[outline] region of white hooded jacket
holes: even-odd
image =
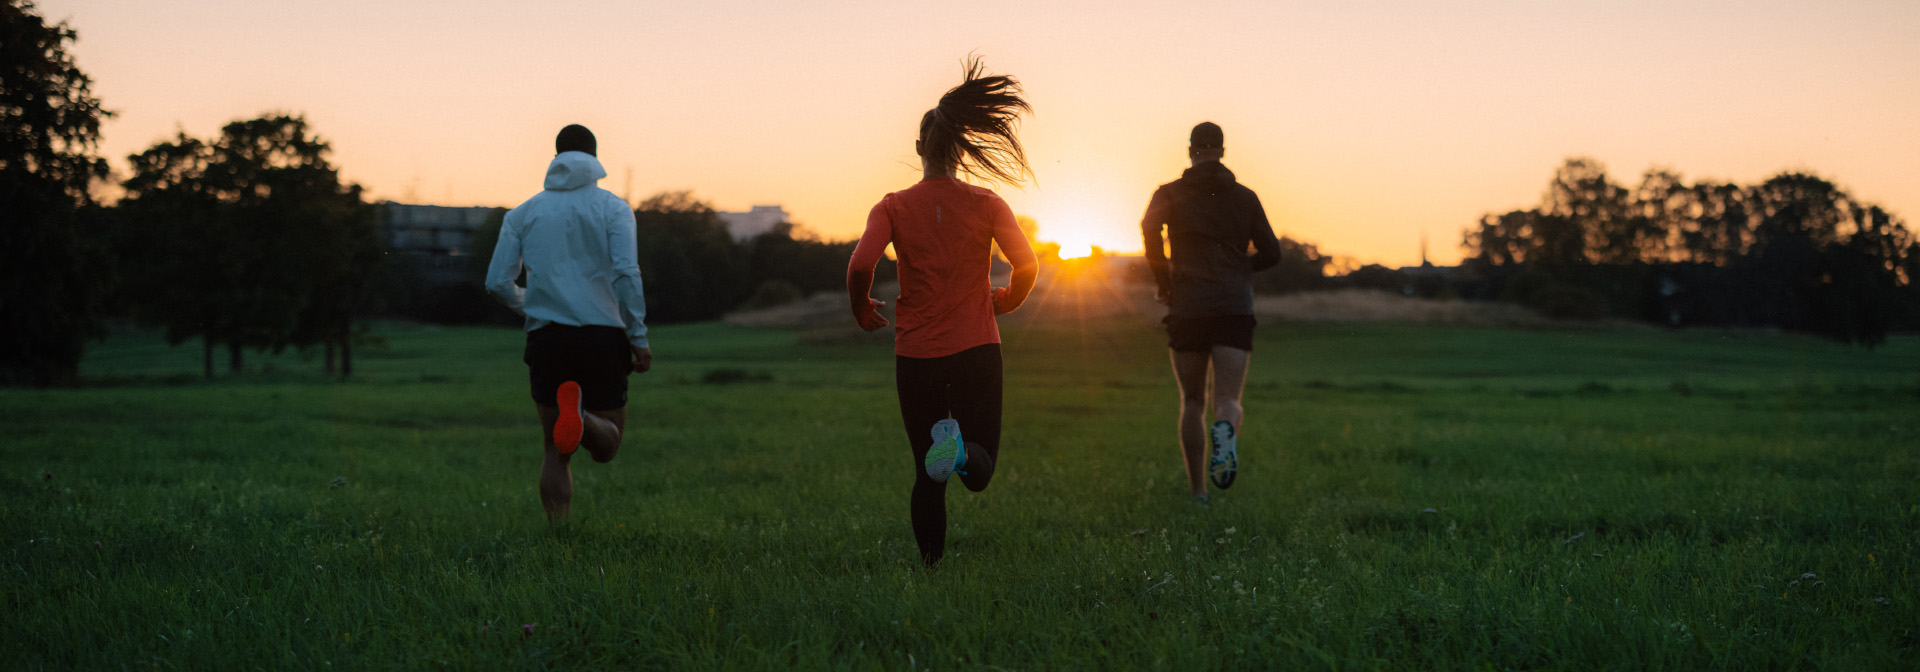
[[[546,172],[545,190],[507,213],[487,272],[486,288],[526,318],[527,332],[550,324],[611,326],[624,329],[632,346],[648,348],[643,287],[637,260],[634,214],[623,200],[594,184],[608,174],[593,155],[572,150],[555,155]],[[525,288],[515,284],[524,264],[527,275]]]

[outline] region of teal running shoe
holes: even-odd
[[[939,421],[932,427],[931,433],[933,444],[924,461],[924,467],[928,476],[937,482],[946,482],[954,472],[965,474],[964,467],[966,461],[965,446],[957,421],[948,417]]]
[[[1231,486],[1237,474],[1237,442],[1233,426],[1225,421],[1216,421],[1211,428],[1212,453],[1209,468],[1210,479],[1214,486],[1223,490]]]

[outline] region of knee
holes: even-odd
[[[1206,399],[1204,394],[1197,395],[1183,394],[1181,401],[1183,411],[1191,413],[1203,412],[1206,407]]]
[[[594,462],[599,463],[606,463],[612,461],[618,453],[620,444],[616,441],[612,446],[601,452],[595,452],[589,451],[590,455]]]

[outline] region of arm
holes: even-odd
[[[1257,273],[1277,266],[1281,259],[1281,252],[1278,240],[1266,216],[1257,196],[1249,193],[1253,223],[1251,240],[1256,252],[1248,258],[1251,270]]]
[[[891,224],[886,212],[886,203],[884,199],[870,211],[866,228],[851,258],[847,273],[847,286],[851,311],[857,323],[866,331],[872,331],[888,325],[889,321],[878,313],[877,308],[885,303],[870,297],[876,265],[891,241]]]
[[[995,314],[1007,314],[1019,308],[1030,294],[1036,281],[1038,265],[1029,243],[1021,230],[1009,206],[1002,200],[996,198],[997,207],[994,216],[992,237],[1013,267],[1009,286],[1005,288],[995,288],[992,293]]]
[[[1170,290],[1170,274],[1161,231],[1166,222],[1168,204],[1163,196],[1165,189],[1156,190],[1151,198],[1141,224],[1145,257],[1158,289],[1158,295],[1164,300]]]
[[[646,312],[643,283],[637,260],[636,224],[633,212],[627,209],[624,202],[620,202],[611,216],[607,236],[608,247],[615,275],[612,284],[626,327],[636,373],[650,369],[651,355],[645,320]]]
[[[503,220],[494,252],[489,264],[484,287],[515,312],[524,315],[524,289],[515,283],[522,270],[521,243],[515,224],[518,220],[511,211]]]

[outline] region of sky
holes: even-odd
[[[101,150],[124,174],[126,157],[182,131],[206,138],[228,121],[279,111],[301,113],[333,147],[335,165],[377,199],[444,205],[512,206],[537,192],[559,127],[579,122],[593,129],[610,176],[600,186],[632,198],[687,188],[724,211],[778,203],[801,225],[832,239],[858,237],[873,202],[920,179],[913,143],[919,116],[958,80],[967,53],[1022,81],[1034,110],[1021,129],[1036,180],[1019,188],[995,186],[1016,211],[1039,221],[1039,238],[1077,249],[1140,250],[1138,220],[1154,187],[1180,175],[1189,127],[1208,119],[1226,129],[1226,165],[1259,194],[1276,231],[1357,263],[1418,264],[1423,236],[1435,264],[1458,261],[1460,234],[1483,214],[1535,206],[1554,169],[1568,156],[1592,156],[1630,188],[1649,167],[1671,168],[1690,178],[1757,182],[1785,170],[1811,171],[1916,223],[1920,207],[1920,3],[1912,0],[1694,2],[1685,0],[1222,2],[869,1],[697,1],[39,0],[41,13],[80,32],[72,51],[114,117],[104,125]]]

